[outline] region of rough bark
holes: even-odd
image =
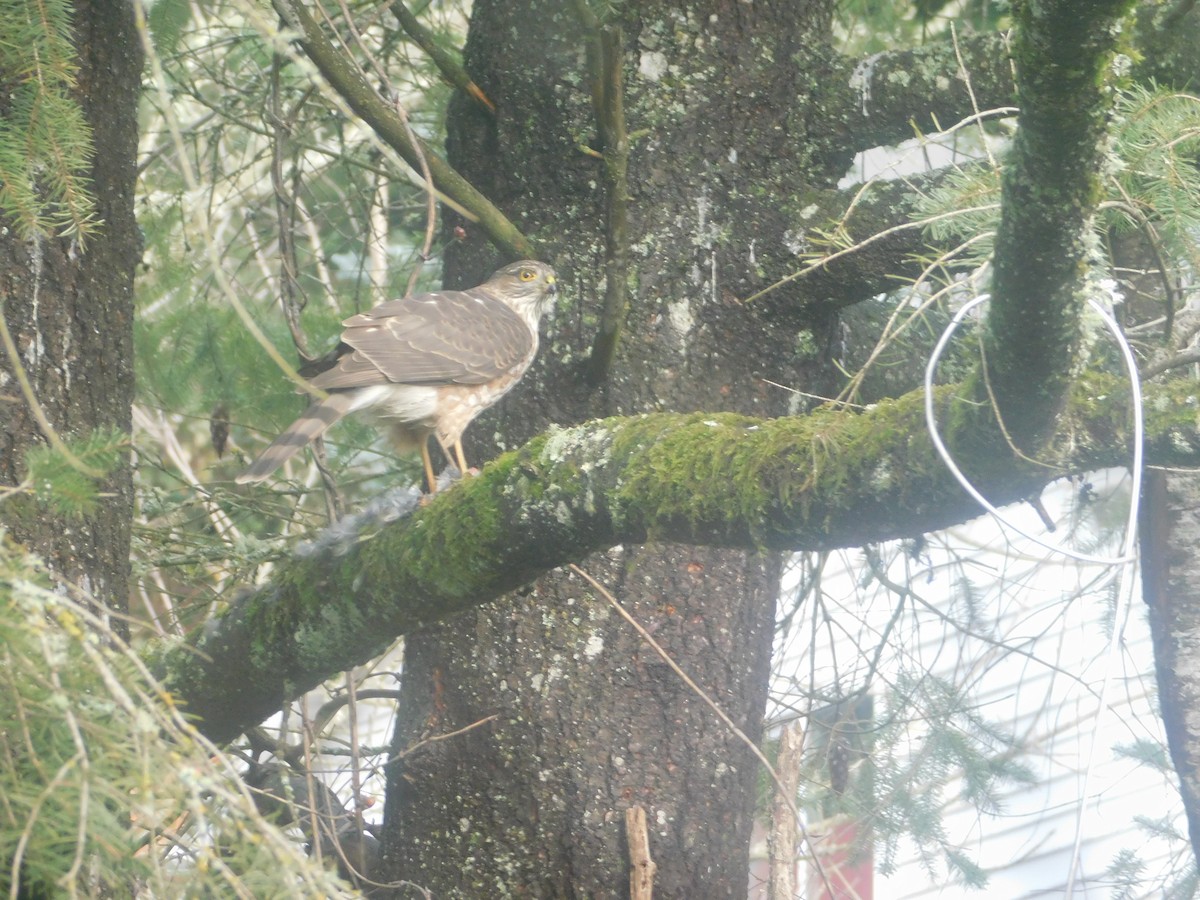
[[[1152,471],[1146,475],[1140,528],[1143,599],[1147,602],[1153,639],[1159,703],[1166,730],[1171,759],[1179,779],[1194,855],[1200,860],[1200,645],[1195,636],[1200,633],[1200,492],[1200,478],[1194,475]]]
[[[1112,95],[1109,76],[1113,64],[1120,21],[1132,7],[1132,0],[1059,0],[1047,3],[1025,2],[1014,4],[1013,52],[1020,108],[1019,127],[1002,174],[1002,210],[994,258],[993,301],[988,310],[984,346],[989,383],[977,393],[982,402],[993,399],[1014,445],[1023,452],[1034,454],[1051,434],[1080,359],[1084,303],[1096,292],[1090,269],[1097,261],[1093,221],[1102,182]]]
[[[394,863],[407,879],[460,896],[620,896],[630,864],[623,838],[625,808],[639,804],[647,809],[657,896],[697,896],[679,887],[704,883],[706,896],[741,896],[746,889],[746,798],[753,796],[757,772],[736,739],[622,619],[578,579],[551,576],[535,581],[529,594],[504,600],[422,632],[409,642],[395,751],[402,753],[388,801],[401,814],[389,820],[398,831],[387,835]],[[701,550],[686,555],[650,545],[618,549],[585,564],[657,638],[680,666],[756,741],[760,733],[762,708],[773,622],[775,562],[738,552]],[[421,744],[423,738],[461,728],[488,715],[497,716],[460,738]],[[713,580],[739,589],[723,603],[710,595]]]
[[[97,429],[129,431],[134,380],[132,352],[133,274],[140,255],[140,237],[134,217],[137,135],[136,115],[142,54],[130,6],[81,2],[76,3],[75,32],[78,51],[78,94],[98,148],[89,174],[103,228],[82,247],[70,238],[19,239],[14,228],[0,228],[0,291],[4,316],[18,348],[19,360],[53,429],[66,440],[83,437]],[[28,494],[9,497],[0,506],[0,517],[10,536],[41,556],[58,577],[79,586],[103,603],[122,610],[126,604],[132,500],[131,471],[126,458],[100,487],[104,497],[94,515],[60,516]],[[17,486],[25,477],[24,454],[46,440],[17,386],[11,360],[0,353],[0,485]]]
[[[893,145],[919,135],[939,132],[972,115],[984,114],[1015,105],[1015,95],[1007,36],[998,32],[964,36],[958,41],[933,41],[919,48],[883,52],[859,61],[847,61],[845,108],[847,145],[859,150]]]

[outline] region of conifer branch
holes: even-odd
[[[88,174],[93,152],[91,131],[75,96],[77,65],[71,30],[72,6],[65,0],[48,0],[35,4],[6,0],[0,4],[0,20],[8,31],[0,45],[0,70],[16,76],[0,126],[0,211],[11,217],[19,233],[26,239],[45,234],[76,238],[82,244],[99,226]]]

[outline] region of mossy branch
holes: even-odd
[[[515,257],[535,258],[537,253],[533,243],[491,202],[419,138],[411,138],[400,116],[366,81],[360,69],[328,40],[319,25],[301,4],[285,0],[273,0],[273,6],[283,19],[299,32],[299,44],[330,85],[363,120],[416,171],[421,171],[421,158],[425,159],[436,188],[475,217],[494,244]]]
[[[1017,447],[1032,453],[1050,436],[1078,365],[1082,339],[1082,316],[1088,296],[1097,289],[1088,278],[1098,256],[1092,229],[1101,192],[1113,90],[1111,83],[1119,23],[1134,5],[1130,0],[1057,0],[1016,3],[1012,44],[1020,106],[1019,127],[1002,174],[1002,212],[995,245],[993,291],[984,337],[989,386],[976,385],[978,398],[992,396]]]
[[[615,544],[654,540],[751,548],[798,549],[844,547],[917,534],[963,521],[980,512],[935,457],[924,426],[921,394],[916,392],[859,414],[825,409],[804,417],[763,420],[728,414],[661,414],[603,420],[549,432],[499,459],[410,516],[359,535],[345,547],[279,562],[272,583],[241,598],[188,646],[173,647],[159,659],[158,671],[211,738],[228,740],[326,677],[375,657],[397,636],[499,596],[558,566]],[[1003,452],[987,406],[955,402],[952,388],[939,389],[941,422],[961,408],[959,435],[969,434],[976,449],[990,435],[991,447],[959,461],[992,502],[1005,503],[1031,494],[1058,474],[1124,462],[1128,440],[1121,383],[1106,376],[1083,382],[1045,466],[1024,464]],[[1194,383],[1148,392],[1149,455],[1172,465],[1200,461],[1200,430],[1194,410]]]

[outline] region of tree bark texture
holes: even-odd
[[[629,856],[624,841],[624,810],[633,804],[646,807],[657,896],[743,896],[746,888],[747,804],[753,799],[758,766],[707,706],[609,606],[580,580],[552,574],[535,582],[529,594],[507,598],[414,635],[408,643],[386,838],[396,874],[447,896],[620,896],[628,885]],[[587,561],[588,572],[611,589],[689,675],[756,741],[760,732],[775,601],[775,562],[733,551],[701,551],[691,555],[651,545],[613,551]],[[427,740],[477,722],[476,729],[446,740]],[[711,597],[713,581],[737,592],[725,598]]]
[[[78,54],[78,95],[97,147],[89,172],[102,228],[82,247],[71,238],[20,239],[12,227],[0,229],[0,298],[5,319],[17,346],[19,360],[53,429],[67,441],[101,429],[129,432],[134,381],[132,350],[133,280],[142,245],[134,214],[137,139],[137,111],[142,55],[131,5],[80,1],[76,5],[74,29]],[[126,605],[132,508],[131,469],[125,458],[102,485],[99,508],[91,515],[63,517],[27,494],[8,498],[0,508],[0,517],[10,536],[42,557],[58,576],[80,587],[102,602],[121,610]],[[11,359],[0,353],[0,485],[13,486],[23,482],[25,452],[46,440],[18,386]]]
[[[1089,297],[1099,294],[1088,269],[1097,262],[1093,217],[1101,192],[1113,93],[1107,75],[1113,65],[1121,20],[1132,7],[1132,0],[1059,0],[1014,3],[1013,57],[1020,109],[1018,127],[1002,173],[1002,213],[996,237],[993,284],[995,301],[989,305],[984,340],[989,381],[976,392],[980,402],[994,402],[1015,448],[1034,455],[1052,434],[1077,368],[1083,335],[1082,312]]]
[[[1151,470],[1146,477],[1140,527],[1143,597],[1148,606],[1154,649],[1159,701],[1172,762],[1179,779],[1194,855],[1200,860],[1200,645],[1195,636],[1200,633],[1200,476]]]
[[[851,157],[832,140],[841,131],[816,102],[817,86],[833,62],[827,44],[829,3],[662,2],[612,7],[623,36],[624,115],[632,140],[628,165],[628,308],[608,378],[594,390],[587,382],[588,354],[605,301],[606,244],[603,164],[580,145],[605,153],[596,124],[585,48],[593,36],[571,3],[476,2],[465,56],[470,75],[498,107],[494,118],[469,102],[458,105],[450,121],[449,160],[529,234],[559,271],[566,292],[535,367],[508,401],[473,428],[467,455],[477,461],[525,440],[549,424],[657,410],[732,410],[755,415],[784,415],[790,395],[764,385],[759,376],[820,392],[835,321],[803,312],[788,291],[750,308],[737,301],[765,283],[764,270],[794,270],[797,257],[785,238],[789,213],[743,197],[751,185],[768,196],[794,196],[801,187],[832,188]],[[442,895],[547,897],[619,896],[628,891],[628,853],[623,841],[624,809],[641,804],[647,812],[658,897],[744,896],[757,764],[750,753],[603,602],[572,576],[552,572],[538,580],[531,595],[502,600],[410,637],[390,792],[384,845],[392,872]],[[635,615],[754,740],[758,738],[766,692],[779,564],[743,551],[651,545],[579,561]],[[450,284],[468,284],[499,261],[472,233],[447,259]],[[496,715],[464,736],[422,745],[419,741],[478,722]]]

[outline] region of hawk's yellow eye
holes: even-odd
[[[525,268],[520,270],[519,275],[520,281],[527,282],[534,280],[536,277],[536,273],[533,269]]]

